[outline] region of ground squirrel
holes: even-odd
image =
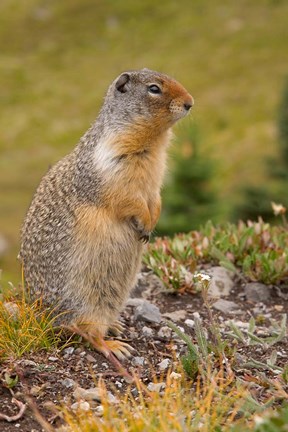
[[[23,225],[20,258],[23,268],[26,285],[34,298],[41,297],[44,304],[54,309],[59,315],[56,321],[61,324],[84,325],[88,332],[102,340],[116,319],[130,291],[134,286],[139,269],[144,242],[148,239],[159,218],[161,206],[160,190],[165,169],[167,147],[171,137],[170,127],[188,113],[193,104],[193,99],[181,84],[166,75],[148,69],[124,72],[110,85],[98,117],[73,151],[53,166],[43,178],[34,196]],[[112,348],[116,355],[126,350],[120,345],[109,345],[109,340],[102,351]]]

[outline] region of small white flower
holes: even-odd
[[[281,215],[285,214],[286,210],[286,208],[281,204],[276,204],[275,202],[271,202],[272,209],[275,216]]]
[[[196,278],[200,281],[206,281],[210,282],[211,278],[208,274],[201,273],[197,273],[193,276]]]
[[[261,417],[257,415],[254,417],[254,419],[255,425],[258,426],[264,423],[265,423],[265,419],[264,419]]]

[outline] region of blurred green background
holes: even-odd
[[[42,176],[53,163],[73,148],[96,116],[108,85],[121,72],[128,69],[147,67],[172,75],[184,85],[195,98],[195,108],[190,118],[184,120],[175,130],[176,137],[164,197],[163,217],[157,231],[162,233],[195,228],[210,218],[217,222],[245,216],[245,206],[251,189],[256,210],[259,206],[257,188],[264,188],[264,195],[271,195],[279,193],[277,180],[269,178],[268,158],[274,167],[281,159],[277,127],[279,106],[283,94],[284,79],[288,72],[288,2],[284,0],[231,1],[225,0],[169,0],[160,2],[127,0],[0,0],[0,83],[1,93],[0,134],[0,233],[7,240],[8,248],[0,259],[0,266],[4,271],[3,278],[18,283],[20,273],[17,259],[20,226],[33,194]]]

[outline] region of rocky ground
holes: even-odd
[[[20,415],[23,406],[13,402],[13,394],[17,401],[28,403],[24,396],[29,394],[44,418],[52,424],[55,428],[61,424],[61,418],[50,408],[53,404],[58,405],[64,402],[74,409],[88,409],[92,405],[101,416],[101,405],[97,382],[101,376],[110,390],[109,396],[112,404],[127,388],[127,382],[104,357],[84,343],[78,342],[63,349],[29,355],[17,360],[10,360],[1,365],[0,402],[0,416],[16,417],[14,421],[0,420],[0,430],[4,432],[20,431],[27,432],[43,430],[29,407]],[[166,293],[159,279],[148,271],[140,275],[138,284],[121,315],[121,321],[125,327],[123,339],[134,347],[136,351],[130,359],[125,360],[123,364],[129,373],[136,372],[151,391],[159,391],[164,374],[172,368],[175,360],[186,351],[185,343],[166,325],[166,320],[171,320],[195,340],[194,326],[196,319],[200,319],[205,329],[211,324],[207,308],[203,303],[201,293],[174,295]],[[212,294],[211,309],[224,339],[231,333],[230,320],[246,335],[249,320],[253,316],[256,321],[255,336],[260,338],[272,336],[274,320],[280,322],[284,314],[288,312],[288,293],[278,287],[269,287],[256,283],[246,283],[238,279],[221,267],[205,268],[212,278],[210,289]],[[272,346],[260,343],[251,344],[251,339],[238,341],[236,353],[233,357],[233,371],[244,379],[257,382],[263,369],[267,377],[274,378],[288,361],[287,336]],[[264,386],[257,385],[255,389],[255,397],[260,402],[268,397]],[[13,379],[17,375],[19,380],[12,390],[8,390],[7,379]],[[274,364],[269,367],[272,351],[275,359]],[[132,394],[137,395],[137,390],[132,384]],[[155,376],[160,383],[158,387],[154,382]],[[233,346],[233,337],[229,337]],[[267,364],[266,371],[262,364]]]

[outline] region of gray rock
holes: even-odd
[[[140,357],[136,356],[137,357],[133,357],[132,362],[133,366],[140,367],[138,366],[143,366],[145,361],[145,358],[144,357]]]
[[[19,307],[16,303],[12,302],[5,302],[4,301],[3,306],[7,312],[10,316],[9,318],[14,319],[12,320],[16,320],[19,318],[20,310],[19,312]]]
[[[184,322],[188,327],[193,328],[194,328],[195,324],[195,321],[190,319],[186,319]]]
[[[89,403],[85,401],[80,401],[82,402],[76,402],[71,405],[71,409],[74,411],[80,410],[85,411],[89,411],[90,409],[90,405]]]
[[[20,361],[21,365],[26,366],[37,367],[38,365],[37,363],[31,360],[25,359]]]
[[[166,359],[162,360],[159,364],[158,362],[158,366],[160,370],[160,371],[164,371],[170,366],[171,362],[171,360],[169,359]]]
[[[75,350],[75,348],[71,346],[66,348],[63,350],[64,353],[68,355],[68,356],[73,354]]]
[[[154,392],[160,393],[161,391],[165,389],[166,385],[165,382],[156,383],[150,382],[147,387],[149,391]]]
[[[253,283],[247,283],[244,288],[244,290],[247,300],[253,302],[264,302],[270,299],[271,295],[271,291],[268,286],[265,285],[261,283],[255,282],[251,282]]]
[[[186,318],[187,312],[186,310],[176,310],[176,311],[164,313],[163,316],[170,319],[175,322],[179,321],[180,320],[184,320]]]
[[[219,266],[215,266],[207,270],[207,274],[211,277],[209,288],[209,295],[212,297],[223,297],[229,295],[230,292],[234,285],[233,278],[232,280],[233,272],[229,271],[223,267]]]
[[[94,411],[96,416],[98,417],[102,417],[104,413],[104,409],[103,405],[98,405],[100,406],[95,407],[93,411]]]
[[[146,337],[152,337],[154,333],[154,330],[149,327],[145,326],[143,326],[142,329],[142,334]]]
[[[135,387],[131,389],[131,393],[134,398],[136,398],[139,394],[139,392],[137,388]]]
[[[136,320],[156,323],[160,323],[161,321],[161,315],[160,311],[158,307],[152,304],[147,301],[145,301],[142,303],[143,304],[136,307],[134,315]]]
[[[79,387],[78,387],[74,390],[73,395],[76,400],[94,401],[101,402],[101,397],[103,393],[100,388],[96,387],[86,389]],[[107,395],[107,399],[109,403],[113,404],[117,404],[119,401],[112,393],[108,391],[106,395]]]
[[[148,272],[142,272],[138,274],[138,277],[136,285],[130,294],[130,297],[135,298],[143,297],[146,298],[152,290],[153,291],[160,292],[165,290],[163,282],[152,272],[150,271]]]
[[[96,359],[91,355],[88,353],[86,356],[86,360],[91,363],[96,363]]]
[[[128,300],[126,302],[125,306],[137,307],[143,305],[143,304],[145,301],[144,299],[138,298],[128,298]]]
[[[222,312],[223,313],[232,313],[236,310],[239,309],[238,305],[234,302],[222,299],[218,299],[213,305],[214,308]]]
[[[66,378],[62,380],[61,383],[64,387],[68,388],[72,388],[75,387],[76,384],[74,380],[69,378]]]
[[[170,379],[178,380],[182,378],[182,375],[179,373],[175,373],[177,372],[172,371],[169,377],[170,377]]]
[[[236,326],[240,328],[246,329],[246,331],[249,327],[249,322],[245,322],[238,320],[236,320],[232,319],[231,322]]]
[[[103,405],[100,405],[94,408],[94,413],[95,411],[96,416],[101,417],[102,417],[104,413],[104,409]]]
[[[165,339],[170,339],[172,334],[172,329],[167,326],[164,326],[160,328],[157,334],[158,337]]]

